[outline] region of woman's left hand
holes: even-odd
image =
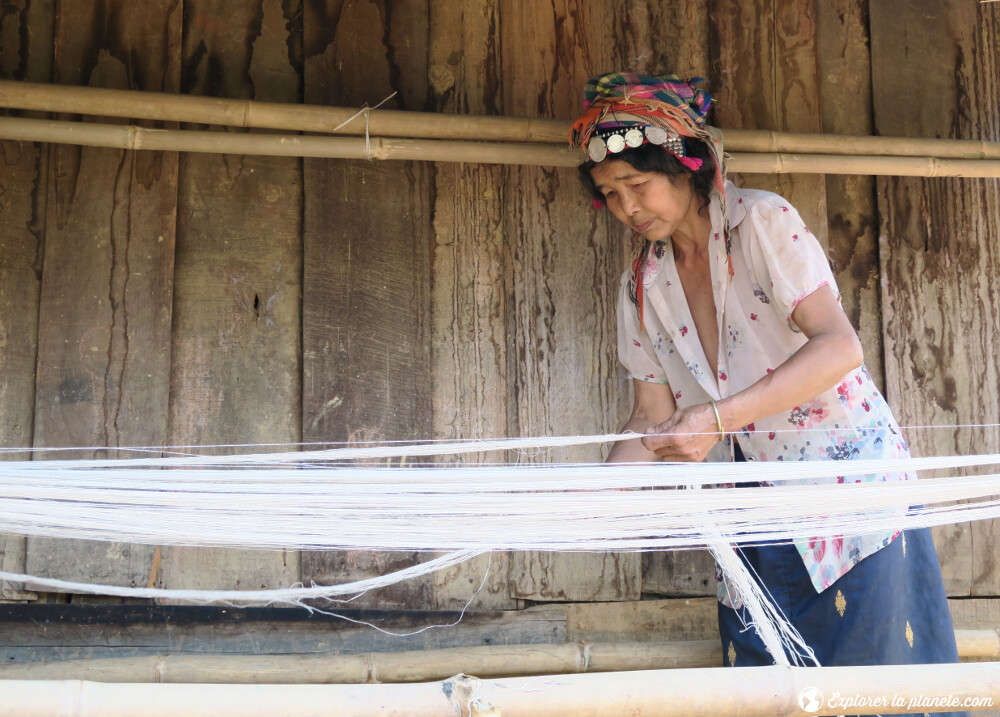
[[[715,413],[709,404],[699,404],[687,408],[679,409],[667,420],[651,428],[648,435],[641,440],[643,445],[664,461],[701,462],[714,446],[721,439]]]

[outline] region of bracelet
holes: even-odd
[[[714,400],[710,400],[710,404],[714,412],[717,423],[717,428],[720,435],[720,440],[724,440],[725,436],[725,433],[721,417],[718,408],[717,404]]]

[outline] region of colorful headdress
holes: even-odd
[[[704,121],[713,100],[708,93],[693,86],[705,80],[696,78],[685,81],[674,75],[653,76],[628,73],[609,73],[591,78],[584,90],[583,113],[572,125],[569,136],[570,145],[581,149],[589,160],[599,162],[626,149],[648,143],[659,145],[676,156],[681,163],[692,172],[701,168],[700,159],[685,156],[684,137],[704,142],[715,161],[715,184],[722,202],[722,216],[726,217],[725,204],[723,155],[720,137],[709,132]],[[650,243],[637,235],[633,240],[633,274],[631,292],[642,320],[642,269]],[[728,227],[724,227],[727,255],[729,251]]]
[[[599,163],[610,153],[615,154],[629,147],[636,147],[647,142],[662,146],[680,159],[685,166],[695,172],[701,163],[685,156],[683,138],[696,139],[706,144],[716,160],[716,186],[723,192],[721,148],[704,123],[713,98],[707,93],[693,85],[704,81],[699,77],[685,81],[673,75],[656,76],[627,73],[610,73],[591,78],[584,90],[583,113],[572,125],[569,137],[570,144],[583,150],[589,159]]]

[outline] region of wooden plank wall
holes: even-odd
[[[922,455],[997,452],[1000,448],[1000,406],[996,390],[1000,376],[996,356],[1000,333],[996,286],[1000,262],[1000,180],[879,178],[878,185],[883,273],[882,292],[888,398],[904,425],[943,427],[909,431],[913,451]],[[995,4],[937,3],[930,0],[908,0],[889,7],[874,2],[871,19],[875,130],[884,135],[1000,140],[1000,9]],[[949,592],[955,595],[1000,595],[1000,572],[997,565],[998,521],[946,526],[934,531]],[[988,424],[981,427],[950,428],[946,426]]]
[[[0,265],[0,445],[8,447],[31,446],[33,438],[39,303],[47,194],[48,145],[0,141]],[[39,82],[51,82],[53,47],[53,16],[51,4],[37,3],[26,6],[2,5],[0,12],[0,78]],[[0,566],[4,571],[22,573],[25,566],[25,541],[24,537],[2,535],[0,539]],[[0,581],[0,599],[21,599],[27,597],[17,586]],[[24,459],[25,455],[5,454],[6,459]]]
[[[186,444],[311,443],[604,432],[618,428],[632,402],[615,354],[614,300],[625,251],[623,234],[606,212],[593,212],[571,169],[136,153],[4,143],[0,201],[0,436],[4,445],[106,446]],[[613,69],[707,76],[718,102],[713,119],[721,126],[868,134],[997,138],[997,6],[940,7],[927,1],[871,4],[865,1],[599,0],[505,3],[498,0],[287,0],[154,2],[26,0],[0,9],[0,75],[7,77],[289,102],[372,107],[397,91],[384,107],[461,113],[572,118],[589,75]],[[996,423],[995,368],[989,359],[998,329],[989,288],[998,271],[996,182],[880,180],[863,177],[745,176],[741,181],[785,193],[830,250],[847,312],[861,333],[871,371],[886,388],[904,423]],[[502,554],[362,598],[356,607],[450,609],[463,607],[486,576],[475,607],[506,610],[537,601],[634,601],[644,596],[714,594],[711,560],[702,552],[637,554]],[[34,539],[27,548],[27,569],[71,578],[172,587],[273,587],[302,581],[342,581],[412,565],[426,557],[415,553],[294,553],[184,549],[61,545]],[[994,525],[938,532],[950,590],[958,595],[997,595]],[[913,436],[919,453],[996,450],[997,429]],[[586,446],[531,456],[474,455],[466,460],[600,460],[602,451]],[[24,565],[23,540],[7,537],[1,546],[4,567]],[[933,73],[904,59],[916,47],[936,53]],[[0,599],[27,597],[1,585]]]
[[[175,445],[283,443],[298,442],[301,393],[300,342],[301,314],[301,159],[183,154],[177,196],[177,259],[171,375],[169,443]],[[294,2],[246,2],[242,0],[210,0],[184,6],[181,92],[282,102],[301,102],[301,8]],[[169,588],[257,588],[287,586],[300,578],[298,553],[286,551],[231,551],[185,548],[166,548],[154,583]]]
[[[51,148],[39,319],[37,386],[35,398],[34,439],[35,446],[161,446],[167,439],[167,407],[169,387],[177,155],[58,145]],[[179,90],[180,13],[175,2],[152,2],[142,5],[116,1],[66,3],[55,16],[55,49],[53,81],[64,84],[174,92]],[[152,547],[28,539],[27,571],[36,575],[58,574],[67,579],[144,585],[148,581]],[[116,455],[99,450],[95,455]]]

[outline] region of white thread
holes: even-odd
[[[682,548],[710,545],[776,661],[809,659],[808,648],[732,550],[730,544],[880,532],[1000,516],[1000,473],[921,481],[801,485],[835,477],[1000,464],[1000,455],[883,460],[689,464],[458,465],[393,468],[343,464],[348,461],[508,450],[521,451],[633,439],[637,435],[611,435],[445,442],[222,456],[190,455],[107,460],[6,461],[0,464],[0,532],[156,544],[309,549],[450,550],[449,554],[389,575],[337,586],[300,586],[266,591],[195,591],[103,586],[2,572],[0,579],[71,592],[194,601],[304,604],[308,600],[358,593],[446,568],[493,549],[570,550],[627,550]],[[749,482],[776,483],[764,488],[671,491],[639,489]],[[944,506],[954,500],[974,501]]]
[[[359,116],[363,115],[365,120],[365,159],[371,161],[370,141],[369,124],[371,111],[380,107],[399,93],[394,91],[373,107],[369,107],[366,102],[361,109],[349,118],[331,130],[331,132],[336,132],[351,122]]]
[[[188,457],[196,457],[190,451],[277,448],[293,449],[299,451],[319,446],[357,446],[355,442],[282,442],[278,443],[239,443],[156,446],[128,446],[124,447],[90,446],[50,447],[0,447],[0,454],[38,454],[68,452],[91,452],[112,451],[118,453],[132,452],[159,455],[167,453]],[[556,447],[628,440],[654,434],[627,433],[536,439],[493,439],[487,442],[477,439],[425,439],[418,442],[406,439],[379,439],[380,446],[408,446],[491,445],[495,442],[527,441],[557,441],[553,443],[536,444],[542,447]],[[800,434],[812,432],[852,434],[859,432],[854,428],[825,428],[812,428],[779,429],[774,431],[756,430],[738,430],[737,435],[750,435],[767,433],[784,434]],[[943,430],[989,428],[1000,428],[1000,423],[969,424],[907,425],[900,428],[905,432],[920,430]],[[426,455],[444,455],[449,453],[476,452],[482,448],[470,448],[464,451],[446,451]],[[675,433],[676,436],[697,435],[715,435],[715,431],[700,433]],[[416,455],[403,451],[394,453],[393,457]],[[584,439],[579,442],[562,442],[569,439]],[[891,429],[881,428],[867,431],[887,431]],[[342,126],[357,116],[360,112],[337,127]],[[507,450],[506,446],[501,446],[498,450]]]
[[[704,524],[707,515],[727,541],[748,542],[896,529],[900,510],[919,503],[931,506],[909,514],[909,523],[941,524],[959,516],[988,515],[993,508],[985,499],[1000,492],[995,474],[903,483],[869,483],[813,486],[805,498],[802,486],[784,484],[837,476],[998,463],[1000,455],[869,461],[816,461],[743,464],[673,464],[501,466],[397,469],[345,466],[326,468],[233,470],[222,468],[175,471],[68,467],[74,465],[111,465],[114,461],[41,461],[0,463],[0,530],[31,535],[157,544],[271,548],[419,550],[488,549],[616,550],[691,547],[706,543]],[[748,481],[774,481],[775,487],[712,490],[706,493],[620,490]],[[186,459],[138,459],[150,467],[189,465]],[[941,508],[933,504],[961,499],[980,501]],[[823,505],[826,517],[815,517],[813,505]],[[649,516],[656,516],[656,534],[650,534]]]
[[[488,553],[487,565],[479,586],[463,606],[458,616],[452,623],[436,623],[408,632],[396,632],[384,629],[373,623],[361,620],[330,611],[326,611],[311,605],[303,605],[298,601],[294,601],[290,604],[301,606],[311,611],[316,612],[357,624],[369,627],[381,633],[395,637],[410,637],[432,629],[448,628],[458,625],[462,620],[475,599],[486,585],[492,563],[492,553]]]
[[[265,590],[197,590],[150,588],[137,588],[83,583],[0,571],[0,580],[31,585],[63,592],[152,599],[165,599],[198,602],[215,602],[231,604],[246,604],[250,602],[262,605],[281,603],[298,605],[313,610],[318,609],[306,605],[301,601],[315,599],[329,599],[335,596],[361,593],[452,567],[480,555],[481,551],[464,550],[455,552],[389,574],[333,586],[294,587]]]

